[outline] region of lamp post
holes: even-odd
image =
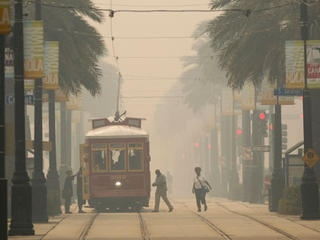
[[[12,180],[12,215],[9,233],[9,235],[34,235],[32,220],[32,201],[31,188],[28,175],[26,171],[26,162],[25,139],[25,116],[24,93],[24,61],[23,30],[23,9],[22,0],[15,0],[15,16],[14,39],[14,49],[15,89],[15,143],[16,147],[15,152],[15,169]]]
[[[42,139],[43,132],[42,121],[42,78],[37,78],[39,79],[35,79],[34,98],[35,98],[34,113],[34,169],[32,183],[32,216],[33,222],[48,222],[47,207],[47,193],[46,180],[43,171],[43,150]],[[35,20],[41,20],[41,0],[35,0]]]
[[[304,80],[305,84],[303,94],[303,111],[304,119],[303,117],[304,133],[304,152],[306,153],[313,148],[312,135],[312,129],[311,94],[307,84],[307,51],[308,29],[308,13],[307,0],[303,0],[300,5],[302,26],[301,29],[301,36],[304,43]],[[312,168],[309,167],[305,164],[301,187],[302,207],[302,219],[313,219],[319,217],[319,201],[318,186],[315,174]]]
[[[48,214],[52,215],[56,215],[61,214],[60,193],[60,184],[59,177],[57,169],[56,156],[56,146],[55,123],[55,90],[48,90],[49,115],[49,140],[51,144],[51,150],[49,153],[49,169],[47,175],[47,190],[48,206],[49,206],[48,210]]]

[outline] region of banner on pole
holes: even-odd
[[[245,84],[241,92],[241,109],[244,110],[254,110],[255,108],[255,89],[254,85],[250,82],[249,82]]]
[[[320,88],[320,41],[318,40],[311,40],[307,41],[307,74],[308,84],[308,88]]]
[[[286,77],[286,88],[290,88],[295,89],[300,88],[304,88],[304,45],[303,41],[286,41],[285,46],[285,55]]]
[[[24,24],[24,75],[25,79],[33,79],[40,78],[44,77],[44,53],[43,30],[43,21],[35,21],[25,21]]]
[[[227,88],[222,90],[222,114],[225,115],[232,115],[233,113],[233,95],[232,90],[231,88]]]
[[[14,54],[12,49],[10,48],[5,48],[5,78],[8,79],[14,79]]]
[[[55,91],[55,102],[67,102],[68,100],[68,96],[66,94],[65,95],[63,91],[60,90],[62,89],[58,89],[56,90]],[[48,93],[44,93],[46,94],[43,94],[43,102],[48,102]]]
[[[69,100],[66,105],[67,107],[67,109],[72,110],[76,110],[80,111],[82,110],[81,101],[81,96],[79,95],[71,95],[70,97],[69,95]]]
[[[59,42],[57,41],[45,41],[44,48],[44,64],[45,76],[43,80],[43,89],[52,90],[58,89],[59,87]]]
[[[10,0],[0,0],[0,34],[3,35],[7,34],[11,32],[10,14]]]

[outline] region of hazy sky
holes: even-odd
[[[124,79],[121,91],[123,97],[159,96],[164,95],[184,70],[179,57],[188,56],[196,54],[192,50],[193,38],[188,38],[150,39],[152,37],[190,37],[199,23],[214,17],[215,13],[117,13],[112,20],[115,51],[116,56],[119,56],[120,70]],[[113,9],[208,9],[209,0],[112,0]],[[136,99],[122,99],[124,103],[123,109],[127,110],[130,116],[146,117],[147,119],[152,120],[153,113],[157,104],[169,100],[155,98],[149,99]],[[107,16],[104,22],[100,25],[96,26],[102,35],[105,36],[106,43],[109,53],[107,59],[109,63],[114,64],[112,55],[110,23],[110,18]],[[100,8],[110,8],[110,0],[93,0]],[[120,39],[129,37],[138,38],[149,38],[149,39]],[[168,79],[160,79],[164,77]]]

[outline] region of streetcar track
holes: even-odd
[[[62,217],[56,224],[55,223],[53,227],[40,238],[40,240],[42,240],[54,229],[64,220],[68,217],[66,216]]]
[[[82,231],[80,235],[79,240],[84,240],[86,239],[89,232],[95,220],[99,214],[100,213],[97,213],[93,215],[88,224],[86,224],[86,225]]]
[[[220,235],[223,239],[228,240],[232,240],[232,238],[226,233],[205,217],[197,213],[192,210],[184,203],[182,204],[188,209],[195,215],[200,218],[202,222],[206,223],[209,227],[210,228]]]
[[[276,227],[258,219],[249,215],[232,210],[223,205],[218,202],[215,202],[217,205],[230,212],[234,214],[236,214],[245,217],[261,224],[262,225],[267,227],[272,230],[281,234],[289,239],[294,240],[298,240],[300,239],[296,237]]]
[[[143,240],[151,240],[149,231],[148,230],[147,226],[145,222],[141,213],[141,212],[138,211],[137,213],[138,215],[140,226],[141,235]]]

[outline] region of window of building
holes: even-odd
[[[144,170],[143,169],[143,149],[142,144],[129,144],[128,147],[128,154],[129,170],[134,171]]]
[[[93,172],[103,172],[107,171],[107,160],[106,149],[106,145],[102,144],[96,144],[92,145],[92,168]]]
[[[123,144],[110,144],[110,167],[111,171],[122,171],[126,170],[125,157],[125,145]]]

